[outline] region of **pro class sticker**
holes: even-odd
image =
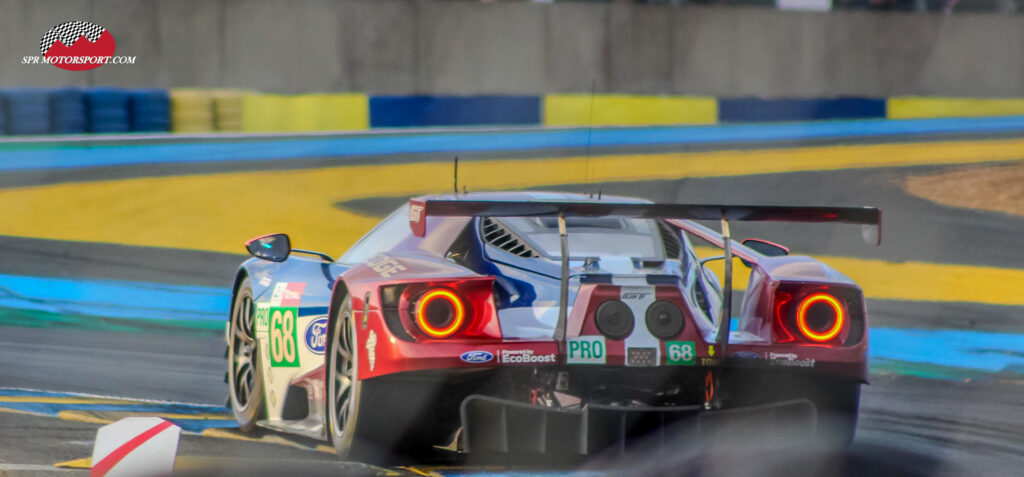
[[[691,366],[695,364],[696,349],[693,341],[670,341],[666,343],[667,365],[686,365]]]
[[[325,351],[327,335],[327,329],[328,319],[325,315],[311,321],[306,327],[304,335],[304,342],[306,347],[315,354],[319,355],[323,355]]]
[[[570,338],[567,342],[568,353],[567,358],[567,364],[605,364],[607,355],[605,340],[604,336],[580,336],[582,337]]]

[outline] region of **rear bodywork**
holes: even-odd
[[[691,237],[722,245],[722,235],[694,221],[663,218],[647,219],[661,255],[654,257],[574,256],[570,246],[564,338],[557,339],[562,283],[560,265],[502,221],[480,213],[431,215],[428,203],[468,200],[463,195],[417,198],[391,216],[334,264],[295,256],[280,264],[251,258],[241,266],[238,279],[249,276],[257,305],[256,335],[262,359],[267,411],[263,426],[324,439],[324,350],[331,317],[346,296],[351,300],[359,354],[357,376],[366,383],[421,382],[431,408],[405,410],[435,415],[438,443],[461,430],[463,450],[591,453],[600,448],[623,447],[628,434],[645,434],[677,421],[695,423],[738,406],[752,406],[756,421],[771,428],[814,417],[814,406],[784,393],[758,393],[760,387],[789,380],[864,383],[867,376],[867,319],[861,290],[853,281],[818,260],[802,256],[768,257],[732,242],[731,251],[751,265],[752,272],[723,351],[719,328],[723,294],[717,277],[698,262]],[[417,321],[418,303],[432,290],[449,290],[462,300],[463,321],[454,333],[439,338]],[[470,194],[475,201],[566,201],[631,206],[649,205],[635,199],[540,193]],[[607,302],[622,303],[632,316],[632,330],[621,337],[602,332],[594,321],[600,307]],[[836,303],[844,318],[837,329],[809,331],[816,338],[808,339],[807,309],[797,309],[812,300],[806,307]],[[680,311],[684,326],[671,336],[656,336],[647,320],[653,306],[669,304]],[[768,401],[786,401],[771,414],[758,409]]]

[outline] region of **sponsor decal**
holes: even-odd
[[[460,355],[460,359],[464,362],[471,363],[483,363],[491,361],[494,357],[494,355],[486,351],[468,351]]]
[[[304,335],[304,342],[308,350],[318,355],[323,355],[326,347],[327,332],[328,318],[325,316],[313,319],[307,326]]]
[[[763,357],[759,354],[754,352],[748,351],[738,351],[730,354],[731,357],[742,359],[760,359]]]
[[[271,307],[299,307],[306,283],[298,283],[280,282],[275,285],[269,303]]]
[[[779,353],[769,352],[768,356],[769,362],[773,365],[795,367],[815,367],[815,359],[811,358],[803,359],[799,359],[795,353]]]
[[[255,324],[255,333],[264,333],[268,332],[269,325],[270,307],[269,303],[257,303],[256,307]]]
[[[579,336],[581,337],[571,338],[567,341],[568,354],[567,359],[567,363],[572,364],[606,364],[606,351],[605,338],[602,336]]]
[[[621,300],[639,300],[644,298],[650,295],[649,293],[625,292],[621,294]]]
[[[656,348],[631,348],[633,347],[627,349],[627,366],[655,366],[656,362]]]
[[[420,222],[424,208],[424,205],[415,204],[411,204],[409,210],[409,221],[416,223]]]
[[[686,365],[691,366],[695,364],[696,354],[696,349],[693,341],[666,341],[667,365]]]
[[[368,362],[371,373],[375,367],[375,348],[377,344],[377,336],[375,332],[371,329],[368,334],[368,336],[365,344],[365,348],[367,351]]]
[[[60,23],[47,31],[40,41],[40,56],[22,56],[21,64],[49,64],[68,71],[84,71],[94,69],[107,64],[135,64],[137,56],[114,56],[116,45],[113,35],[105,27],[86,21],[79,20]]]
[[[300,367],[297,349],[297,339],[296,320],[299,310],[295,307],[284,308],[271,306],[269,310],[270,355],[272,367]]]
[[[370,268],[376,272],[382,277],[387,278],[396,273],[407,269],[396,260],[384,254],[378,254],[369,258],[365,263]]]
[[[267,287],[272,283],[272,278],[268,275],[263,275],[259,280],[258,282],[260,286]]]
[[[534,350],[528,349],[520,350],[501,350],[501,363],[508,364],[532,364],[555,363],[556,358],[555,354],[540,355],[534,354]]]

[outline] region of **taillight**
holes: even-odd
[[[782,283],[775,292],[774,299],[773,340],[778,343],[797,342],[832,345],[842,344],[851,345],[860,341],[863,336],[864,321],[863,300],[861,291],[855,287],[836,285],[823,285],[792,283]]]
[[[465,319],[465,306],[461,298],[449,289],[437,288],[426,292],[417,299],[414,315],[415,321],[421,331],[433,338],[443,339],[452,336],[463,326]]]
[[[796,313],[796,323],[800,331],[806,338],[816,342],[826,342],[836,338],[846,322],[846,313],[841,303],[832,295],[825,293],[816,293],[803,299],[798,306]]]
[[[493,277],[482,277],[447,280],[436,280],[425,282],[408,282],[380,287],[381,310],[387,326],[394,337],[411,342],[424,339],[502,338],[493,295]]]

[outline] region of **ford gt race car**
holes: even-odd
[[[735,220],[854,223],[864,226],[866,239],[879,240],[880,210],[869,208],[656,204],[632,198],[529,192],[442,195],[414,198],[387,217],[337,260],[323,253],[292,248],[287,234],[257,236],[245,245],[252,256],[237,271],[228,331],[230,405],[243,432],[258,426],[331,442],[340,456],[420,455],[441,446],[473,454],[580,455],[628,451],[635,442],[668,442],[665,438],[684,433],[692,443],[731,438],[738,433],[766,437],[786,429],[815,441],[850,442],[856,426],[860,387],[867,377],[867,318],[861,289],[841,273],[813,258],[789,255],[785,247],[757,239],[734,243],[728,225]],[[736,314],[732,309],[732,256],[751,267],[750,278]],[[698,260],[692,240],[697,238],[723,249],[723,256]],[[724,286],[705,263],[716,258],[725,258]],[[721,233],[695,221],[721,221]]]

